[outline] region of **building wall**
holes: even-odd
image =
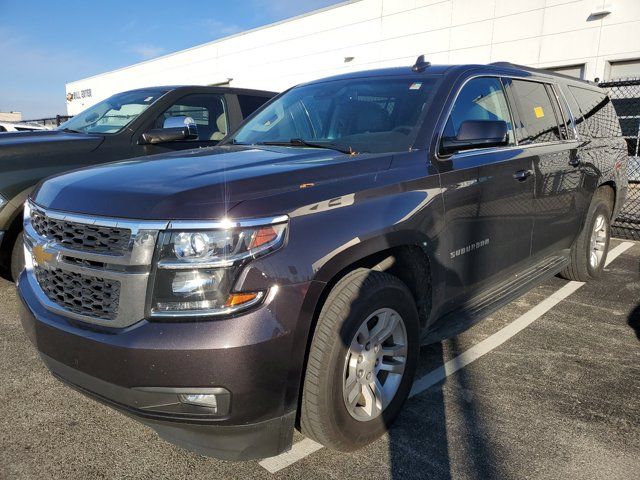
[[[22,113],[20,112],[10,111],[12,112],[0,112],[0,121],[11,122],[18,122],[22,121]]]
[[[409,65],[423,52],[431,63],[485,63],[503,60],[545,68],[578,66],[586,79],[608,79],[610,62],[640,59],[640,0],[460,0],[355,0],[322,10],[131,66],[67,84],[67,98],[76,96],[66,104],[71,115],[116,92],[152,85],[193,84],[221,84],[227,82],[232,86],[280,91],[298,83],[338,73],[386,66]],[[612,11],[609,15],[593,18],[590,13],[604,8]],[[633,63],[623,71],[636,71]],[[345,57],[354,57],[346,63]]]

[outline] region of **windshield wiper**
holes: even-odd
[[[68,128],[63,128],[65,129],[61,129],[61,131],[69,133],[85,133],[85,132]]]
[[[338,151],[342,153],[349,154],[358,154],[350,146],[348,149],[336,145],[331,143],[319,143],[309,142],[305,140],[298,138],[294,138],[287,142],[285,141],[265,141],[256,143],[259,145],[284,146],[292,146],[328,149]]]

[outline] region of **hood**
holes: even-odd
[[[391,155],[350,155],[323,149],[283,147],[222,146],[206,149],[192,150],[103,165],[74,171],[48,180],[32,195],[37,204],[50,209],[101,216],[142,219],[214,219],[224,217],[231,208],[246,200],[260,198],[300,189],[302,184],[319,184],[332,182],[388,169],[391,162]]]
[[[94,135],[78,133],[70,133],[54,130],[49,131],[15,132],[0,134],[0,158],[8,158],[15,159],[16,155],[47,155],[51,153],[57,154],[63,152],[90,152],[99,146],[105,138],[100,135]]]

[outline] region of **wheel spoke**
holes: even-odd
[[[360,397],[361,393],[361,386],[355,381],[350,387],[346,396],[347,403],[350,409],[354,409]]]
[[[357,377],[354,371],[353,374],[350,373],[345,382],[345,387],[344,385],[345,392],[348,392],[348,396],[356,385],[357,387]]]
[[[364,345],[369,342],[371,337],[371,333],[368,327],[367,322],[364,322],[360,327],[357,332],[353,340],[351,345],[352,351],[359,351],[360,347]],[[357,346],[357,349],[353,348]]]
[[[599,231],[603,229],[605,221],[603,216],[598,216],[595,223],[594,229],[595,231]]]
[[[399,374],[404,373],[405,365],[404,361],[394,360],[390,361],[384,361],[380,364],[379,369],[390,373]]]
[[[395,345],[382,346],[381,352],[382,356],[395,357],[399,356],[404,357],[407,355],[407,346],[403,344],[397,345],[399,344],[393,344]]]
[[[371,338],[374,342],[379,344],[383,342],[392,335],[398,323],[399,319],[396,315],[389,311],[385,311],[384,313],[378,316],[378,323],[371,332]]]
[[[381,409],[382,408],[381,401],[376,395],[374,389],[376,388],[371,384],[367,384],[369,385],[364,385],[362,392],[364,399],[365,403],[363,408],[367,415],[372,418],[376,416]]]
[[[379,401],[380,407],[382,409],[386,408],[390,400],[378,378],[376,377],[374,382],[373,387],[376,397]]]

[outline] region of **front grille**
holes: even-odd
[[[67,248],[101,254],[122,255],[128,251],[131,234],[131,230],[122,228],[99,226],[74,222],[52,218],[33,208],[31,215],[31,224],[35,231],[41,236],[49,240],[54,241]]]
[[[36,266],[34,270],[36,278],[42,290],[51,301],[72,312],[107,320],[113,320],[117,317],[117,313],[120,294],[120,282],[93,276],[84,275],[54,268],[48,269]]]

